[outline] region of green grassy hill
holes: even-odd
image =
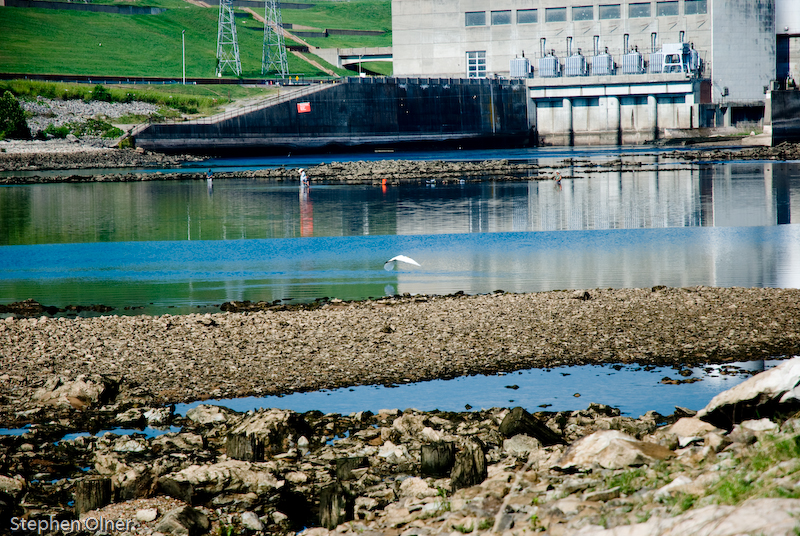
[[[158,15],[126,15],[31,8],[0,7],[0,72],[11,73],[173,77],[180,78],[182,74],[181,31],[186,30],[186,77],[214,77],[216,64],[217,8],[204,8],[179,0],[135,0],[124,5],[165,7],[167,11]],[[323,0],[309,10],[282,10],[284,22],[324,28],[381,30],[389,33],[380,37],[343,37],[315,39],[313,46],[391,46],[391,0],[354,0],[338,3]],[[237,30],[243,77],[261,77],[263,24],[237,8]],[[309,76],[327,76],[316,68],[289,53],[289,72]]]

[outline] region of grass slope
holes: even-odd
[[[186,77],[214,77],[216,63],[217,8],[199,8],[180,0],[137,0],[132,4],[164,7],[168,10],[160,15],[125,15],[31,8],[0,7],[0,35],[4,36],[0,50],[0,72],[46,74],[182,77],[181,31],[186,29]],[[283,10],[284,21],[332,28],[383,29],[391,27],[390,4],[388,0],[358,0],[342,4],[325,2],[307,10]],[[261,77],[263,25],[250,16],[237,11],[237,31],[243,77]],[[293,74],[309,76],[325,76],[320,70],[289,54],[289,71]],[[351,46],[364,46],[357,36]],[[341,38],[337,38],[337,44],[323,46],[343,46]]]

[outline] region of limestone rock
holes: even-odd
[[[252,463],[236,460],[229,460],[218,463],[206,465],[194,465],[182,470],[159,478],[158,485],[167,494],[190,503],[224,493],[247,493],[251,492],[261,495],[268,495],[283,487],[285,481],[277,479],[274,475],[275,469],[274,464],[266,463]]]
[[[523,434],[519,434],[503,441],[503,450],[514,456],[523,457],[527,457],[531,452],[542,448],[541,441]]]
[[[735,424],[758,417],[769,416],[776,412],[788,413],[800,407],[800,357],[796,357],[774,368],[761,373],[713,397],[707,406],[698,412],[697,417],[720,428],[731,430]]]
[[[607,469],[617,469],[641,465],[675,456],[672,451],[654,443],[639,441],[633,437],[620,431],[610,430],[604,430],[596,432],[577,441],[570,446],[555,467],[563,471],[588,470],[595,464]]]
[[[66,407],[70,406],[79,409],[107,402],[115,397],[118,389],[117,383],[98,375],[80,375],[74,380],[70,381],[57,375],[49,379],[43,387],[35,391],[32,396],[33,401],[41,404],[62,406]]]
[[[207,533],[210,527],[210,522],[207,516],[201,512],[189,506],[184,506],[169,511],[157,525],[155,530],[167,534],[173,534],[179,536],[197,536]]]
[[[689,511],[676,517],[654,518],[644,523],[616,527],[607,530],[581,531],[581,536],[682,536],[690,534],[721,536],[734,536],[746,534],[757,534],[763,536],[788,536],[796,534],[797,518],[800,513],[800,499],[755,499],[746,501],[738,506],[716,505]]]
[[[186,412],[186,417],[198,424],[215,424],[227,422],[230,419],[236,415],[235,412],[227,408],[213,405],[202,404]]]

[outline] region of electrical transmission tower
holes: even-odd
[[[288,63],[284,39],[282,21],[281,11],[278,0],[265,0],[264,31],[262,58],[262,74],[274,71],[283,78],[288,75]]]
[[[226,67],[230,67],[233,72],[236,76],[240,76],[242,71],[241,66],[232,0],[220,0],[219,9],[217,46],[217,64],[216,75],[221,76]]]

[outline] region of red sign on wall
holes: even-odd
[[[311,107],[310,102],[300,102],[302,103],[297,103],[297,113],[310,113],[311,111]]]

